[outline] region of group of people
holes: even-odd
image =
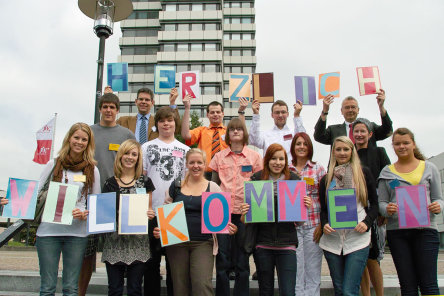
[[[285,101],[277,100],[270,106],[274,125],[270,131],[260,129],[259,101],[252,101],[253,120],[249,132],[245,124],[245,110],[250,102],[241,99],[238,116],[223,126],[224,110],[222,103],[213,101],[206,108],[209,125],[190,129],[191,96],[183,98],[185,111],[181,121],[175,102],[178,96],[177,89],[171,89],[169,105],[152,112],[155,94],[149,89],[143,88],[138,91],[135,103],[139,111],[137,116],[123,116],[116,120],[120,105],[118,97],[108,88],[100,100],[101,121],[91,127],[83,123],[75,123],[66,135],[57,158],[47,164],[42,174],[40,185],[50,180],[79,186],[78,201],[72,213],[74,219],[72,225],[41,223],[38,229],[36,242],[41,274],[41,295],[55,295],[59,258],[63,253],[63,295],[85,295],[96,260],[98,237],[86,235],[86,195],[113,191],[118,195],[145,191],[149,196],[149,235],[119,235],[115,232],[102,235],[103,245],[102,261],[106,265],[109,295],[123,295],[125,272],[128,295],[160,295],[160,264],[162,254],[166,259],[168,295],[214,295],[212,280],[214,264],[216,269],[216,295],[230,295],[230,270],[235,272],[234,295],[249,295],[249,255],[253,255],[256,266],[260,295],[274,295],[274,276],[276,268],[280,295],[320,295],[322,254],[326,258],[336,295],[358,295],[361,287],[363,295],[370,295],[370,280],[377,295],[383,295],[383,279],[379,265],[384,249],[386,226],[388,243],[398,274],[402,295],[418,295],[418,287],[422,294],[439,295],[437,280],[437,261],[439,241],[435,218],[444,206],[438,169],[419,152],[412,132],[405,128],[392,129],[392,123],[384,107],[385,93],[382,89],[377,94],[382,126],[358,117],[358,101],[350,96],[343,100],[341,110],[346,123],[326,127],[327,116],[333,97],[328,95],[323,101],[323,110],[315,127],[314,140],[332,146],[328,170],[312,159],[314,150],[311,138],[305,131],[301,117],[302,102],[294,104],[293,131],[287,124],[289,109]],[[244,202],[244,181],[271,180],[275,188],[278,180],[305,180],[308,189],[303,202],[309,211],[307,222],[243,223],[250,206]],[[431,227],[399,229],[395,187],[426,184]],[[201,233],[201,198],[203,192],[231,192],[231,221],[227,235]],[[155,209],[163,204],[183,201],[190,241],[162,248],[159,241],[160,231],[155,218]],[[354,229],[334,229],[329,224],[326,197],[329,189],[356,189],[358,224]],[[392,135],[393,148],[398,158],[392,165],[383,147],[377,147],[376,142]],[[247,146],[263,149],[263,156]],[[175,139],[178,134],[185,140],[185,144]],[[83,180],[75,175],[84,175]]]

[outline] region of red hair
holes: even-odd
[[[308,151],[307,156],[310,161],[313,162],[312,160],[313,154],[313,145],[309,135],[308,134],[304,132],[301,132],[294,135],[291,145],[290,152],[292,156],[292,163],[295,167],[297,164],[297,157],[295,152],[295,148],[296,142],[299,137],[302,137],[305,141],[307,144],[307,149]]]
[[[285,164],[284,168],[282,172],[285,176],[285,180],[289,180],[290,178],[290,172],[288,166],[288,158],[287,153],[283,146],[279,144],[275,143],[269,146],[264,157],[263,162],[262,180],[268,180],[270,175],[269,163],[274,154],[279,151],[283,151],[285,156]]]

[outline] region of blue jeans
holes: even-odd
[[[257,271],[259,287],[259,296],[267,296],[274,295],[274,271],[276,267],[278,277],[279,291],[280,296],[295,296],[296,275],[297,271],[296,254],[295,250],[276,250],[260,248],[255,249],[255,260]]]
[[[106,262],[106,267],[108,279],[108,296],[119,296],[123,295],[124,285],[124,277],[125,269],[127,269],[127,295],[134,296],[142,296],[142,281],[145,269],[145,264],[140,262],[128,265],[124,264],[111,264]]]
[[[391,253],[399,278],[402,295],[418,295],[418,286],[422,295],[436,295],[441,294],[438,287],[437,278],[437,265],[439,246],[439,238],[437,230],[433,229],[401,229],[397,230],[387,230],[387,238]]]
[[[61,236],[53,236],[51,237],[37,237],[36,244],[39,261],[40,272],[41,280],[40,295],[55,295],[58,276],[58,270],[60,258],[60,254],[63,254],[63,270],[62,275],[63,295],[70,296],[78,296],[78,280],[83,261],[84,254],[87,242],[87,237]]]
[[[335,295],[338,296],[355,296],[359,295],[359,292],[362,274],[365,268],[367,262],[369,251],[369,246],[345,255],[338,255],[324,250],[324,255],[327,261],[329,267],[330,273],[334,287]]]
[[[218,253],[216,257],[216,296],[230,296],[230,286],[229,273],[231,265],[232,246],[235,249],[236,258],[234,258],[235,266],[234,265],[235,275],[234,296],[249,296],[249,255],[245,252],[241,246],[242,237],[245,233],[245,224],[240,221],[240,214],[232,214],[231,218],[231,222],[237,226],[238,230],[235,235],[221,234],[217,234],[218,246]]]

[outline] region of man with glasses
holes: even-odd
[[[254,100],[252,104],[253,115],[249,138],[249,144],[263,150],[263,156],[269,146],[274,143],[278,143],[282,145],[287,152],[288,158],[288,162],[291,163],[292,157],[290,151],[290,147],[294,134],[301,132],[306,132],[300,115],[302,108],[302,102],[298,100],[294,107],[294,116],[293,120],[294,124],[294,132],[291,131],[287,124],[287,119],[289,115],[288,106],[284,101],[278,100],[274,102],[271,108],[271,116],[274,120],[274,127],[267,131],[260,131],[260,116],[259,114],[260,104],[259,100]],[[244,111],[240,107],[239,111]]]
[[[330,104],[333,103],[334,99],[333,95],[327,95],[323,100],[323,110],[319,119],[315,126],[314,139],[322,144],[331,145],[336,137],[343,136],[348,136],[354,142],[352,127],[353,122],[355,121],[359,113],[359,108],[357,100],[352,95],[345,98],[342,103],[341,112],[345,120],[345,122],[341,124],[331,125],[326,128],[326,121]],[[380,89],[377,93],[377,97],[376,97],[380,113],[382,125],[380,126],[373,122],[371,122],[371,128],[373,131],[373,135],[369,140],[369,145],[373,145],[376,146],[376,141],[383,140],[389,137],[393,131],[392,122],[384,106],[385,98],[386,98],[384,89]]]
[[[131,130],[135,135],[137,141],[142,145],[148,141],[158,138],[158,132],[155,127],[154,122],[154,115],[151,117],[150,111],[154,104],[154,94],[152,90],[148,88],[142,88],[137,91],[137,96],[135,103],[138,109],[138,114],[135,116],[122,116],[117,121],[118,124]],[[175,117],[180,118],[175,102],[178,96],[178,92],[176,88],[173,88],[170,93],[169,99],[171,108],[174,109]],[[104,92],[111,91],[108,86]],[[176,131],[180,131],[180,127],[177,127]]]

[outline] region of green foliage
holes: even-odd
[[[199,113],[196,111],[192,111],[190,114],[190,130],[191,130],[203,125],[202,121],[200,120]],[[176,133],[176,139],[185,144],[185,141],[182,137],[180,133],[180,131],[177,135]],[[193,148],[197,148],[197,144],[195,144],[189,147]]]

